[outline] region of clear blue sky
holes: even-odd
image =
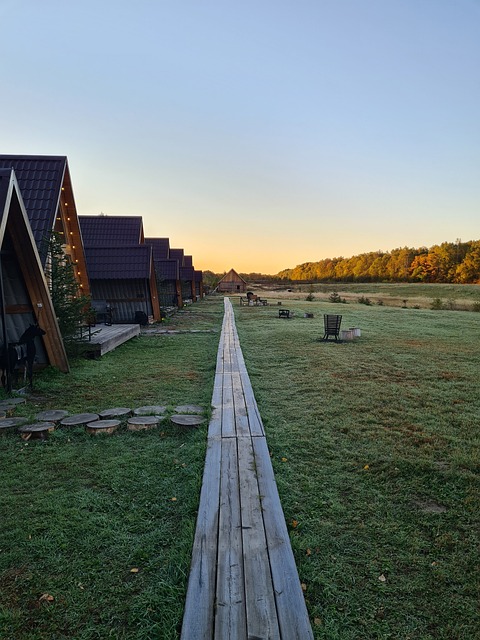
[[[0,153],[68,155],[78,213],[83,214],[142,215],[147,236],[170,236],[171,244],[193,254],[195,266],[200,269],[275,272],[302,262],[372,251],[480,238],[480,0],[135,0],[0,0],[0,55],[2,74],[0,109]]]

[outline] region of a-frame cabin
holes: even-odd
[[[0,155],[0,168],[14,169],[43,269],[46,267],[48,242],[53,231],[58,233],[62,239],[63,249],[73,264],[75,277],[83,294],[90,295],[90,289],[83,246],[70,174],[67,156],[21,155]]]
[[[39,364],[50,364],[65,373],[69,371],[68,361],[40,258],[14,171],[10,169],[0,169],[0,294],[1,340],[3,345],[17,342],[21,335],[30,325],[37,322],[45,332],[44,336],[35,338]]]
[[[152,247],[144,243],[143,221],[141,216],[99,216],[79,216],[90,280],[92,305],[98,312],[103,313],[107,307],[113,310],[112,319],[113,323],[135,323],[138,311],[154,321],[159,321],[161,316]]]

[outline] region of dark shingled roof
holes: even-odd
[[[41,251],[44,239],[53,229],[57,212],[63,179],[68,167],[66,156],[36,156],[0,155],[0,168],[8,169],[13,168],[18,182],[27,213],[34,238],[43,260],[45,251]]]
[[[91,280],[102,279],[149,279],[151,272],[152,250],[150,246],[144,245],[134,245],[136,246],[113,247],[89,247],[85,249],[88,271]]]
[[[193,267],[193,257],[189,255],[184,255],[184,259],[183,264],[184,267]]]
[[[169,259],[167,260],[161,260],[155,261],[155,267],[158,279],[171,280],[180,280],[179,271],[178,260]]]
[[[180,267],[180,279],[184,281],[192,281],[194,278],[194,271],[193,267]]]
[[[143,222],[141,216],[111,216],[100,215],[96,216],[79,216],[79,220],[82,234],[84,248],[101,247],[119,247],[132,246],[143,242]]]
[[[203,282],[203,274],[202,270],[194,270],[194,278],[195,282]]]
[[[182,249],[175,249],[171,248],[170,250],[169,257],[175,259],[179,260],[179,266],[182,267],[183,265],[184,254],[184,250]]]
[[[154,261],[165,260],[169,259],[169,253],[170,249],[169,244],[169,238],[145,238],[145,243],[152,246],[153,251],[153,255]]]

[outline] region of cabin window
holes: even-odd
[[[236,286],[237,290],[240,290],[240,285],[238,285]]]

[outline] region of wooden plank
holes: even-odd
[[[222,437],[235,437],[235,422],[233,398],[232,379],[231,375],[225,373],[223,377],[223,392],[222,415]]]
[[[253,436],[264,436],[265,434],[264,428],[250,381],[248,377],[242,376],[241,377],[247,412],[249,423],[250,431]]]
[[[5,313],[8,315],[30,313],[34,310],[31,304],[11,304],[9,305],[5,305]]]
[[[240,487],[241,511],[243,546],[245,551],[244,558],[245,584],[248,638],[267,638],[271,640],[278,640],[280,636],[268,554],[265,533],[263,527],[263,520],[251,437],[238,439],[238,456]]]
[[[215,601],[217,546],[220,481],[221,443],[220,439],[209,439],[207,449],[205,463],[191,564],[181,636],[181,640],[210,640],[213,636],[213,616]]]
[[[232,385],[236,430],[237,436],[246,436],[250,435],[249,422],[247,415],[247,409],[243,392],[243,389],[239,372],[232,374]]]
[[[253,438],[253,444],[258,482],[272,574],[280,628],[282,637],[289,640],[307,640],[314,639],[297,570],[282,508],[276,485],[267,444],[265,438]]]
[[[223,395],[223,373],[218,373],[218,371],[215,375],[214,382],[211,405],[215,408],[221,407]]]
[[[220,503],[218,549],[217,585],[215,631],[215,639],[224,640],[229,638],[241,640],[247,637],[244,581],[242,556],[243,556],[238,470],[237,441],[233,438],[229,438],[222,441],[222,454],[220,488]]]

